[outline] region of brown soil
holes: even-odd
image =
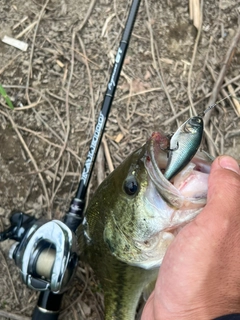
[[[23,52],[0,41],[0,81],[15,106],[14,110],[9,109],[4,99],[0,99],[0,231],[8,227],[11,211],[16,208],[37,217],[61,218],[67,209],[76,189],[111,70],[112,65],[131,1],[101,0],[96,1],[70,0],[38,0],[0,0],[0,39],[5,35],[24,41],[29,45],[27,51]],[[236,33],[239,20],[239,7],[235,1],[204,1],[202,30],[197,44],[197,30],[190,19],[188,1],[160,1],[144,0],[141,4],[105,134],[106,144],[115,168],[131,151],[142,145],[152,131],[161,129],[167,133],[174,132],[178,125],[190,116],[191,98],[198,113],[205,109],[226,56]],[[12,242],[7,241],[0,244],[0,289],[0,319],[29,319],[36,303],[38,294],[26,288],[13,261],[8,258],[8,252]],[[89,268],[80,264],[74,283],[64,299],[61,319],[103,319],[103,297],[98,284]],[[226,153],[239,158],[240,144],[239,117],[234,102],[232,98],[223,101],[214,109],[208,129],[212,140],[209,150],[215,150],[216,154]],[[232,88],[237,96],[239,90],[240,54],[239,45],[231,59],[226,75],[216,100],[226,97]],[[109,169],[104,156],[98,163],[91,184],[91,193],[95,190],[100,178],[97,173],[109,174]],[[82,25],[89,9],[90,13],[86,23]],[[205,140],[203,146],[207,151],[207,144]],[[74,40],[73,32],[78,29]]]

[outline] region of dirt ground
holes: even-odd
[[[13,209],[18,209],[37,217],[61,218],[67,210],[77,186],[106,88],[131,1],[119,0],[60,0],[0,0],[0,39],[5,35],[24,41],[29,45],[27,51],[23,52],[0,41],[0,82],[15,106],[14,110],[9,109],[4,99],[0,97],[0,231],[9,226],[9,217]],[[196,23],[202,10],[203,14],[201,28],[197,29],[190,18],[188,0],[171,0],[165,1],[144,0],[141,4],[105,133],[105,144],[93,175],[90,194],[95,190],[100,180],[109,173],[108,154],[115,168],[132,151],[141,145],[153,131],[161,129],[168,134],[172,132],[195,111],[199,113],[207,107],[213,91],[217,94],[215,101],[233,94],[230,98],[219,103],[212,113],[208,127],[208,138],[203,141],[204,149],[216,155],[226,153],[238,158],[240,149],[240,113],[239,102],[232,97],[239,96],[240,84],[240,54],[239,47],[229,56],[228,50],[233,44],[234,38],[239,31],[240,13],[240,1],[224,0],[213,0],[203,1],[203,6],[197,14]],[[29,319],[36,303],[38,294],[26,288],[13,261],[8,258],[8,251],[13,242],[7,241],[0,244],[0,319]],[[97,281],[89,268],[80,263],[73,285],[64,298],[61,319],[103,319],[103,297]],[[217,91],[214,85],[221,77],[221,71],[227,60],[226,76]]]

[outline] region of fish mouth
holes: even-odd
[[[206,202],[208,182],[208,176],[210,171],[212,159],[204,153],[198,151],[191,161],[186,165],[184,169],[175,176],[170,181],[165,178],[164,173],[168,160],[168,148],[164,149],[162,144],[158,142],[163,140],[162,133],[154,133],[148,141],[146,157],[145,156],[144,163],[145,167],[151,180],[154,184],[158,192],[168,205],[178,210],[181,208],[186,207],[190,205],[203,206]]]

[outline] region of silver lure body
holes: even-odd
[[[189,163],[196,153],[201,143],[204,127],[204,125],[202,117],[194,116],[181,125],[171,138],[170,145],[169,159],[167,165],[164,175],[166,179],[170,180],[177,174]]]

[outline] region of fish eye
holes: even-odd
[[[126,193],[127,194],[131,196],[135,194],[138,190],[138,183],[135,177],[135,176],[132,175],[128,177],[127,178],[124,183],[123,188]]]
[[[192,117],[194,118],[190,118],[189,123],[191,125],[196,126],[200,126],[202,123],[202,118],[200,117]]]
[[[198,116],[194,117],[193,117],[189,119],[185,125],[185,129],[184,127],[185,132],[190,133],[196,133],[198,129],[199,130],[202,126],[203,128],[203,121],[201,117],[196,117]]]

